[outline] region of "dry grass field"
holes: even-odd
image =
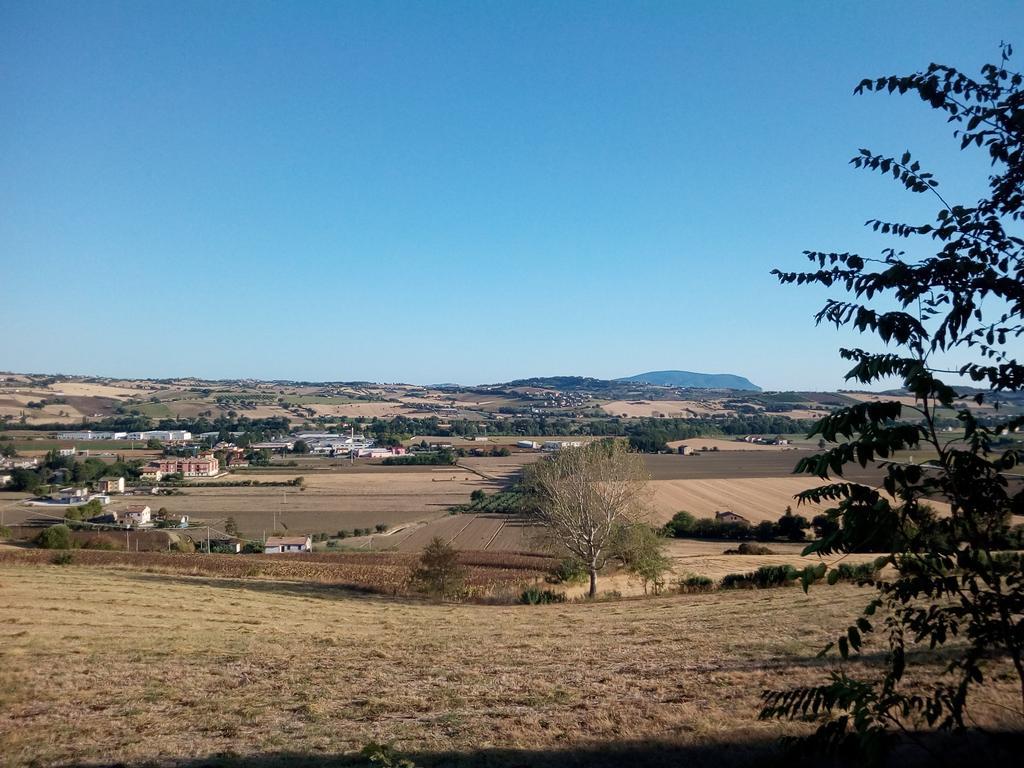
[[[133,573],[57,566],[0,566],[0,755],[7,766],[96,765],[365,765],[352,755],[369,741],[390,742],[424,766],[628,765],[691,766],[763,765],[772,755],[771,739],[803,730],[801,726],[755,720],[760,690],[821,679],[829,662],[814,658],[817,648],[844,626],[866,597],[856,587],[747,591],[602,603],[503,607],[438,604],[356,595],[326,585]],[[1012,687],[997,683],[972,713],[979,723],[1002,730],[1022,727],[1002,706],[1014,700]]]
[[[824,510],[827,506],[801,505],[798,510],[794,495],[822,482],[802,475],[770,478],[729,478],[674,480],[654,480],[649,485],[652,520],[657,523],[665,523],[678,511],[685,510],[698,517],[714,517],[716,511],[732,511],[745,517],[753,523],[769,520],[773,521],[782,515],[788,505],[809,519]]]
[[[160,497],[155,503],[175,513],[183,513],[206,520],[221,520],[232,516],[246,535],[256,536],[275,527],[297,532],[333,532],[385,523],[391,526],[433,519],[445,515],[449,507],[467,502],[472,491],[479,487],[492,492],[496,487],[476,474],[457,467],[408,472],[328,472],[304,475],[306,489],[274,487],[210,488],[188,487],[183,496]],[[247,473],[243,476],[231,476],[229,482],[237,479],[275,481],[290,479],[288,475]]]
[[[646,418],[662,416],[670,418],[698,418],[715,414],[733,414],[732,410],[728,409],[714,401],[660,400],[638,400],[632,401],[619,400],[602,403],[601,409],[612,416],[635,418]]]

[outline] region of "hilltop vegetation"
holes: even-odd
[[[662,386],[696,389],[726,389],[761,392],[761,388],[744,377],[732,374],[712,374],[675,370],[666,370],[643,373],[618,379],[618,381],[640,382]]]

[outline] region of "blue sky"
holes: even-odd
[[[859,146],[897,154],[908,148],[936,173],[951,197],[971,201],[981,192],[986,166],[978,155],[960,155],[942,119],[911,98],[851,95],[861,77],[915,71],[936,60],[974,72],[997,56],[1001,38],[1024,46],[1024,12],[1015,2],[930,3],[279,2],[0,2],[0,285],[1,369],[134,376],[195,376],[480,383],[534,375],[621,376],[658,368],[738,373],[770,389],[840,388],[846,367],[835,351],[853,338],[812,324],[824,293],[776,285],[771,267],[801,268],[804,248],[875,253],[890,242],[863,229],[867,217],[931,219],[932,203],[846,165]]]

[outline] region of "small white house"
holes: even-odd
[[[297,552],[307,552],[312,550],[312,541],[310,536],[277,537],[273,536],[266,538],[264,553],[271,554]]]
[[[124,510],[123,515],[124,520],[133,527],[146,527],[151,525],[152,514],[151,509],[148,505],[130,505]]]
[[[59,502],[67,504],[85,504],[89,499],[89,491],[85,488],[68,487],[59,490]]]

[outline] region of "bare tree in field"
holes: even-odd
[[[606,564],[616,527],[638,522],[644,515],[643,498],[648,477],[641,455],[630,452],[623,443],[607,441],[580,448],[568,448],[527,468],[525,482],[533,492],[535,502],[529,511],[533,521],[544,528],[547,536],[555,546],[578,558],[587,568],[590,578],[589,596],[596,596],[597,573]]]

